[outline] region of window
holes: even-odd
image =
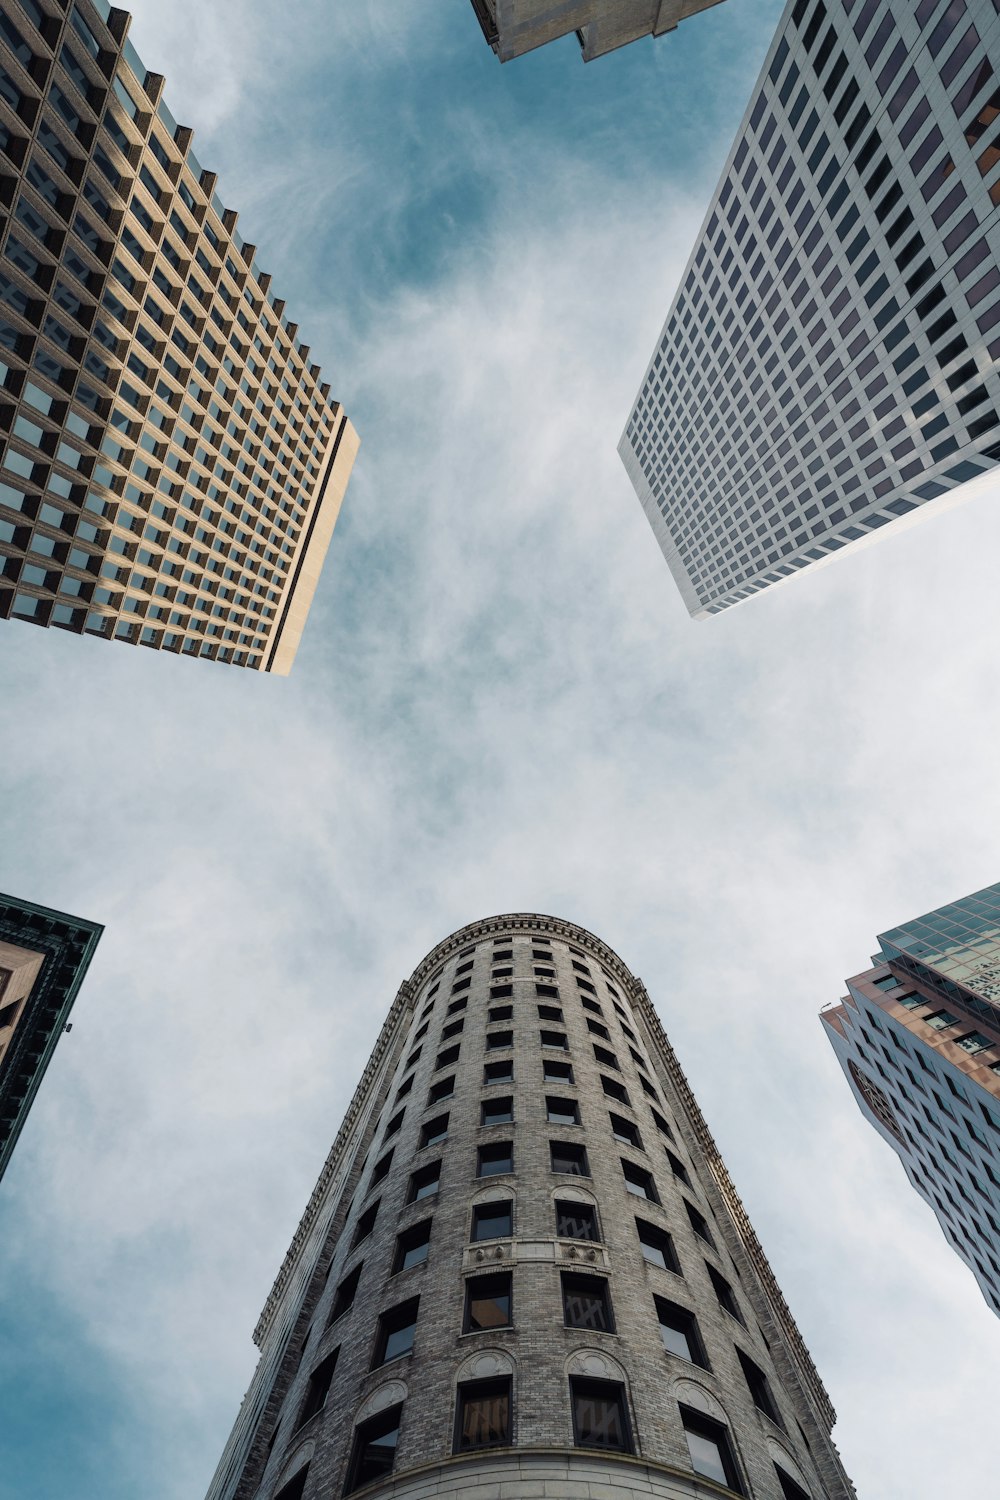
[[[661,1338],[666,1351],[705,1368],[710,1368],[695,1316],[691,1311],[657,1295],[654,1299],[660,1326]]]
[[[957,1018],[945,1010],[939,1010],[922,1018],[927,1025],[937,1030],[942,1030],[959,1023]]]
[[[630,1145],[642,1150],[642,1140],[637,1126],[632,1122],[613,1112],[609,1112],[613,1133],[616,1140]]]
[[[501,1083],[508,1083],[513,1081],[514,1071],[513,1059],[506,1059],[502,1061],[491,1062],[484,1065],[484,1085],[488,1086]]]
[[[551,1170],[556,1173],[586,1176],[590,1176],[586,1152],[582,1144],[575,1143],[550,1141],[550,1158]]]
[[[570,1200],[557,1200],[555,1204],[556,1222],[557,1237],[597,1242],[600,1238],[596,1210],[592,1204]]]
[[[501,1096],[483,1101],[481,1108],[481,1124],[485,1126],[511,1123],[513,1119],[513,1101],[512,1096]]]
[[[540,1039],[542,1047],[568,1050],[568,1038],[566,1034],[562,1032],[550,1030],[540,1030]]]
[[[372,1369],[389,1361],[410,1353],[413,1347],[420,1298],[412,1298],[380,1315]]]
[[[651,1115],[658,1130],[668,1139],[673,1139],[673,1133],[671,1128],[667,1121],[655,1110],[651,1110]]]
[[[691,1187],[690,1177],[686,1167],[682,1161],[669,1149],[665,1148],[667,1158],[673,1174],[676,1178],[687,1186]]]
[[[610,1041],[610,1033],[607,1028],[601,1023],[589,1018],[587,1020],[587,1027],[591,1034],[601,1037],[603,1040]]]
[[[511,1047],[513,1043],[513,1034],[511,1030],[503,1030],[489,1033],[486,1035],[486,1048],[488,1051]]]
[[[355,1432],[345,1493],[350,1493],[392,1472],[398,1439],[402,1409],[401,1403],[358,1425]]]
[[[784,1500],[811,1500],[809,1493],[804,1489],[779,1465],[775,1462],[774,1466]]]
[[[382,1181],[389,1172],[395,1150],[391,1149],[376,1162],[372,1175],[371,1184],[373,1186]]]
[[[637,1218],[636,1223],[638,1236],[644,1257],[650,1263],[677,1274],[681,1274],[680,1266],[669,1234],[654,1224]]]
[[[302,1500],[310,1466],[307,1464],[299,1470],[289,1482],[275,1495],[274,1500]]]
[[[740,1494],[744,1494],[728,1432],[725,1426],[690,1408],[680,1407],[691,1462],[695,1473],[711,1479]]]
[[[708,1224],[703,1215],[685,1198],[683,1202],[693,1231],[707,1244],[714,1247],[714,1240]]]
[[[428,1105],[434,1105],[452,1096],[454,1092],[455,1080],[455,1075],[451,1075],[433,1084],[428,1093]]]
[[[513,1172],[513,1143],[508,1141],[488,1144],[478,1147],[477,1176],[482,1177]]]
[[[513,956],[513,952],[512,947],[500,950],[494,950],[492,958],[494,963],[504,960],[512,960]]]
[[[546,1117],[549,1123],[556,1123],[566,1125],[580,1125],[579,1107],[575,1100],[554,1096],[546,1096]]]
[[[543,1059],[543,1082],[573,1084],[574,1080],[572,1065],[564,1062],[551,1059]]]
[[[352,1240],[352,1249],[359,1244],[370,1235],[374,1227],[381,1200],[376,1200],[362,1215],[358,1221]]]
[[[424,1262],[428,1258],[432,1219],[426,1219],[398,1236],[392,1271],[393,1275]]]
[[[458,1061],[460,1049],[457,1044],[447,1047],[438,1053],[435,1063],[435,1070],[448,1066]]]
[[[472,1219],[471,1238],[473,1242],[498,1238],[510,1237],[512,1233],[512,1214],[513,1204],[511,1199],[501,1199],[474,1205]]]
[[[339,1348],[321,1362],[311,1373],[306,1393],[296,1426],[296,1430],[301,1427],[324,1408],[332,1381],[339,1353]]]
[[[407,1202],[413,1202],[418,1201],[436,1194],[439,1186],[441,1164],[440,1160],[427,1165],[411,1174]]]
[[[539,1020],[562,1023],[564,1018],[562,1009],[560,1007],[546,1004],[539,1004],[537,1007]]]
[[[389,1138],[399,1131],[403,1122],[404,1110],[401,1110],[391,1118],[387,1124],[385,1132],[385,1139]]]
[[[567,1327],[609,1332],[614,1332],[614,1321],[607,1280],[603,1278],[562,1271],[561,1275],[564,1323]]]
[[[627,1091],[624,1086],[616,1081],[601,1074],[601,1082],[603,1090],[606,1096],[614,1099],[620,1103],[630,1107],[630,1101]]]
[[[647,1200],[653,1203],[659,1203],[659,1199],[653,1179],[651,1174],[641,1167],[625,1159],[620,1159],[627,1190],[633,1195]]]
[[[510,1440],[511,1383],[510,1376],[497,1379],[468,1382],[459,1385],[456,1408],[454,1451],[458,1453],[481,1448],[508,1445]]]
[[[996,1045],[991,1039],[980,1033],[973,1031],[953,1039],[956,1045],[973,1055]]]
[[[514,1008],[510,1005],[490,1006],[487,1015],[487,1024],[494,1024],[511,1020]]]
[[[451,1015],[459,1012],[467,1008],[468,998],[463,996],[449,1004],[447,1010],[447,1014]]]
[[[575,1445],[582,1447],[631,1452],[632,1446],[623,1386],[619,1383],[571,1377],[570,1386]]]
[[[511,984],[504,983],[500,984],[491,985],[489,993],[491,1000],[511,997],[513,992]]]
[[[461,1034],[464,1027],[464,1017],[445,1026],[442,1031],[442,1039],[446,1039]]]
[[[771,1421],[780,1426],[784,1425],[771,1391],[767,1377],[749,1356],[737,1347],[736,1352],[746,1380],[754,1405],[768,1417]]]
[[[720,1306],[741,1323],[745,1321],[729,1282],[713,1267],[706,1262],[706,1268]]]
[[[447,1112],[428,1121],[423,1125],[420,1136],[420,1148],[439,1143],[447,1138],[449,1117]]]
[[[359,1262],[347,1276],[342,1279],[336,1290],[330,1315],[329,1324],[333,1323],[350,1310],[354,1301],[364,1262]]]
[[[603,1017],[603,1012],[600,1005],[594,1000],[584,995],[579,996],[582,1007],[592,1012],[597,1015]]]
[[[512,1276],[509,1271],[482,1276],[473,1277],[466,1281],[463,1332],[468,1333],[512,1326]]]
[[[620,1065],[616,1056],[606,1048],[600,1047],[595,1044],[593,1048],[594,1056],[598,1063],[604,1066],[609,1066],[620,1071]]]

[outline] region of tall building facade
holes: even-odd
[[[4,1172],[68,1017],[103,930],[100,925],[5,895],[0,895],[0,1178]]]
[[[277,673],[290,670],[353,464],[358,440],[247,241],[192,149],[192,130],[176,124],[163,99],[164,79],[146,68],[127,39],[129,15],[98,0],[0,0],[0,616]]]
[[[438,944],[400,988],[256,1329],[261,1358],[209,1492],[211,1500],[316,1500],[358,1492],[397,1500],[477,1494],[680,1500],[727,1494],[766,1500],[845,1500],[854,1494],[829,1436],[835,1414],[644,987],[607,945],[581,927],[537,914],[514,914],[473,923]]]
[[[585,62],[644,37],[660,35],[675,28],[681,20],[717,4],[720,0],[471,0],[487,41],[503,63],[549,42],[575,34]]]
[[[789,0],[619,445],[621,457],[691,615],[712,615],[903,522],[943,508],[969,480],[992,470],[1000,454],[1000,17],[995,0]]]
[[[911,1184],[932,1208],[949,1242],[972,1270],[989,1305],[1000,1315],[1000,882],[881,935],[873,967],[847,981],[848,995],[836,1006],[822,1012],[821,1019],[863,1115],[898,1154]]]

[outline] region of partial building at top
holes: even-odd
[[[1000,17],[994,0],[789,0],[695,247],[621,438],[619,452],[691,615],[710,616],[905,521],[930,514],[961,497],[961,486],[994,468],[1000,453]]]
[[[68,1017],[103,930],[102,926],[10,896],[0,895],[0,1178],[3,1175]]]
[[[374,1500],[543,1494],[573,1500],[701,1500],[722,1495],[768,1500],[850,1500],[855,1495],[831,1440],[832,1406],[644,986],[603,941],[572,923],[524,912],[474,922],[439,943],[400,987],[257,1326],[260,1359],[209,1492],[211,1500],[324,1500],[358,1492]]]
[[[675,28],[680,21],[709,8],[720,0],[471,0],[487,41],[503,63],[556,39],[575,34],[585,63],[646,36],[658,36]]]
[[[192,130],[176,123],[163,99],[164,79],[146,68],[127,39],[129,15],[98,0],[0,0],[0,616],[279,674],[288,672],[295,655],[357,450],[357,438],[236,220],[192,150]]]
[[[1000,884],[993,885],[882,934],[872,968],[847,981],[848,996],[820,1016],[863,1115],[898,1154],[911,1184],[934,1211],[949,1242],[973,1272],[990,1307],[1000,1315]]]

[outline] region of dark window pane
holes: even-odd
[[[511,1326],[511,1274],[507,1272],[472,1278],[466,1282],[466,1291],[464,1331],[469,1332]]]
[[[398,1236],[393,1266],[394,1274],[424,1262],[428,1256],[432,1221],[428,1219],[416,1225]]]
[[[297,1426],[301,1426],[324,1408],[332,1381],[339,1352],[339,1348],[326,1358],[311,1373],[305,1399],[299,1417]]]
[[[607,1281],[603,1278],[563,1272],[561,1276],[565,1326],[608,1332],[614,1332],[614,1322]]]
[[[402,1410],[400,1404],[359,1425],[355,1432],[352,1456],[345,1493],[349,1493],[390,1473],[393,1467]]]
[[[476,1241],[507,1237],[512,1234],[512,1201],[507,1199],[474,1205],[473,1212],[471,1240]]]
[[[510,1378],[471,1382],[459,1386],[456,1419],[455,1451],[459,1452],[486,1447],[506,1445],[510,1443]]]
[[[481,1146],[478,1151],[477,1175],[481,1177],[513,1172],[513,1142],[498,1142]]]
[[[513,1096],[501,1096],[483,1102],[481,1109],[481,1123],[485,1126],[513,1122]]]
[[[698,1330],[694,1313],[664,1298],[654,1297],[664,1347],[668,1352],[707,1368],[708,1363]]]
[[[439,1161],[430,1164],[413,1173],[411,1177],[408,1201],[412,1202],[436,1194],[439,1183],[441,1162]]]
[[[410,1352],[413,1346],[420,1299],[413,1298],[380,1315],[373,1368]]]
[[[556,1232],[558,1237],[593,1241],[599,1240],[596,1211],[593,1205],[567,1200],[560,1200],[555,1203],[556,1215]]]
[[[689,1408],[681,1407],[681,1413],[692,1465],[696,1473],[713,1480],[740,1494],[744,1492],[739,1476],[727,1429],[722,1425]]]
[[[576,1143],[552,1141],[550,1145],[551,1170],[557,1173],[590,1176],[585,1147]]]
[[[547,1095],[546,1102],[547,1119],[550,1123],[571,1124],[580,1124],[579,1107],[574,1100]]]
[[[623,1387],[616,1383],[571,1377],[571,1398],[575,1442],[577,1446],[631,1452],[632,1448],[626,1412]]]

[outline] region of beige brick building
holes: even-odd
[[[485,36],[502,63],[552,41],[575,33],[585,62],[646,36],[659,36],[675,28],[680,21],[709,8],[720,0],[471,0]]]
[[[847,1500],[855,1494],[830,1438],[833,1409],[644,988],[611,949],[581,927],[532,913],[475,922],[440,943],[400,988],[255,1332],[261,1359],[210,1489],[209,1500],[318,1500],[355,1492],[401,1500],[438,1496],[693,1500],[733,1494],[764,1500]]]
[[[98,0],[0,0],[0,616],[281,674],[290,671],[357,451],[357,437],[248,243],[192,148],[192,130],[177,124],[163,100],[164,78],[147,70],[127,39],[129,15]]]

